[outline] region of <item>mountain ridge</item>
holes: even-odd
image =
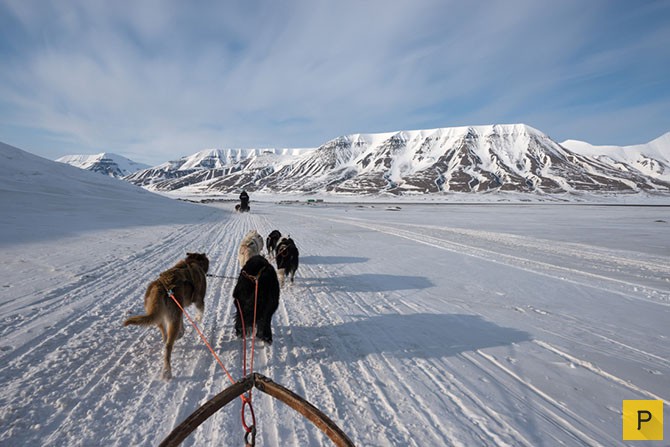
[[[133,173],[151,167],[148,165],[137,162],[117,154],[106,152],[90,155],[66,155],[55,160],[55,161],[68,164],[83,169],[103,174],[111,177],[122,178]]]
[[[451,127],[380,133],[357,133],[333,138],[315,149],[210,149],[128,175],[125,180],[152,190],[163,191],[185,190],[206,193],[233,193],[241,190],[275,192],[370,194],[386,193],[398,195],[455,192],[474,192],[509,191],[547,193],[599,192],[620,193],[643,191],[670,192],[670,132],[646,144],[624,147],[600,147],[573,140],[558,143],[538,129],[522,123]]]

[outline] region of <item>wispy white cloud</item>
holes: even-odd
[[[670,39],[666,21],[670,8],[662,2],[565,1],[548,3],[529,0],[452,2],[423,0],[393,2],[377,1],[229,1],[223,2],[137,1],[71,1],[54,5],[30,0],[0,3],[0,57],[0,138],[52,157],[74,152],[115,151],[152,164],[210,147],[313,146],[345,133],[502,122],[526,122],[559,138],[580,138],[599,144],[604,136],[602,116],[619,123],[614,133],[626,144],[648,140],[667,130],[651,114],[668,109],[670,69],[665,46]]]

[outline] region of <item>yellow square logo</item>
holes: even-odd
[[[623,440],[663,440],[663,400],[623,400]]]

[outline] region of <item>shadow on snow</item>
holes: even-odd
[[[350,275],[336,277],[310,278],[301,278],[298,280],[301,286],[310,287],[323,287],[325,292],[339,291],[344,292],[381,292],[402,290],[423,289],[435,286],[428,278],[420,276],[409,276],[381,274],[366,273],[362,274]]]
[[[363,263],[367,262],[369,258],[360,257],[342,256],[305,256],[300,258],[300,263],[305,265],[326,264],[344,264]]]
[[[318,361],[328,358],[333,361],[347,362],[371,355],[389,355],[399,358],[441,358],[488,347],[503,346],[531,340],[530,334],[513,328],[501,327],[476,315],[418,313],[405,315],[391,314],[368,317],[361,317],[355,321],[339,324],[320,326],[291,326],[277,327],[276,341],[287,346],[303,345],[308,350],[305,354],[307,358],[311,357]]]

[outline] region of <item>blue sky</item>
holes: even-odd
[[[207,148],[246,147],[315,147],[339,135],[471,125],[525,123],[546,133],[555,140],[576,139],[596,144],[630,145],[647,142],[670,131],[670,1],[618,0],[459,0],[375,0],[195,1],[0,0],[0,141],[51,159],[64,155],[114,152],[141,162],[156,164]]]

